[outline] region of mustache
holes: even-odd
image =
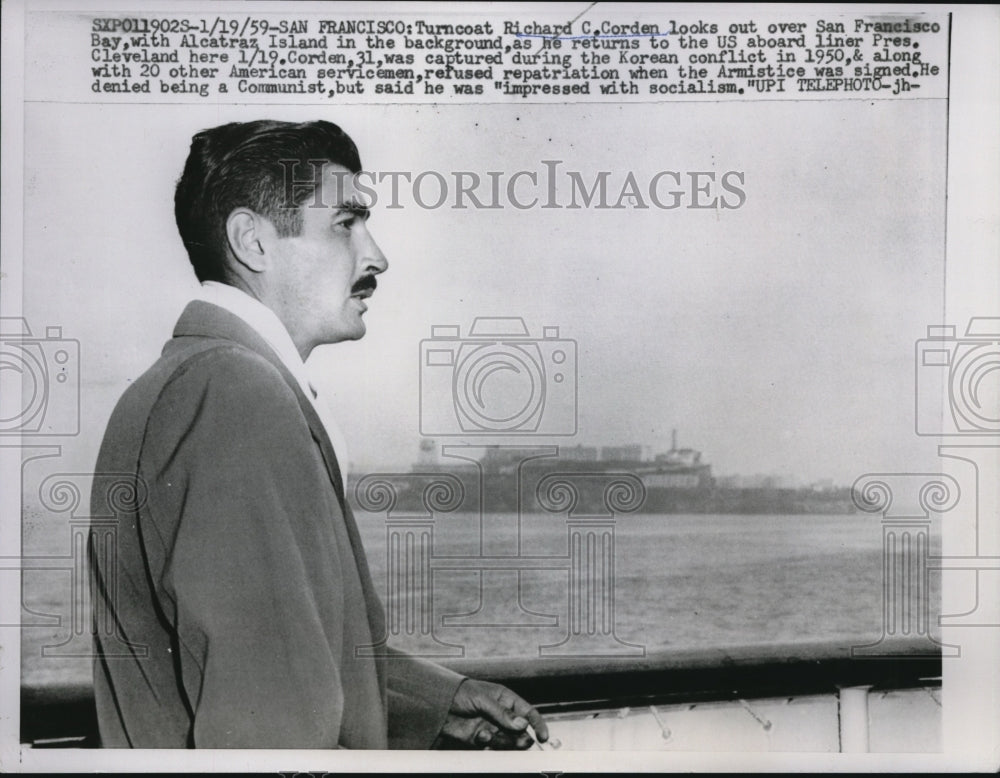
[[[377,281],[374,275],[366,275],[360,279],[352,286],[351,291],[352,294],[368,291],[374,292],[377,287]]]

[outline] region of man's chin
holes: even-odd
[[[366,325],[360,320],[351,326],[341,328],[331,339],[326,342],[331,343],[336,343],[346,341],[353,341],[362,339],[366,333]]]

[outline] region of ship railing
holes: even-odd
[[[899,639],[864,646],[865,641],[840,641],[656,650],[639,657],[529,657],[493,659],[446,659],[441,663],[469,676],[500,682],[512,688],[550,716],[570,716],[590,711],[625,710],[663,706],[712,702],[748,703],[758,699],[832,694],[837,700],[840,750],[866,750],[868,739],[868,695],[881,691],[940,688],[942,672],[942,653],[926,640]],[[21,688],[21,743],[33,747],[92,747],[98,744],[93,688],[85,682]]]

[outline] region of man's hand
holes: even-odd
[[[502,685],[466,678],[458,687],[439,737],[434,746],[441,748],[488,748],[496,750],[507,749],[525,750],[535,742],[527,730],[530,723],[539,742],[548,741],[548,729],[544,720],[537,710],[519,696]]]

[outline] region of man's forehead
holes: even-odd
[[[322,205],[327,208],[352,210],[370,207],[370,199],[356,187],[356,175],[343,166],[335,163],[328,163],[323,166],[320,186],[321,200]]]

